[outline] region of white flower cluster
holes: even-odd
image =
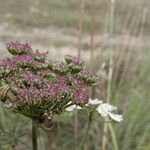
[[[117,110],[117,107],[111,105],[107,103],[103,103],[103,101],[98,99],[89,99],[89,102],[85,105],[88,106],[96,106],[96,109],[99,114],[103,117],[105,118],[109,118],[118,122],[121,122],[123,120],[122,115],[117,114],[113,112]],[[67,111],[71,112],[75,110],[78,110],[85,109],[77,105],[71,105],[73,106],[68,106],[70,107],[66,108],[66,112]]]
[[[102,117],[107,118],[111,118],[113,120],[120,122],[123,120],[122,115],[117,114],[112,111],[118,110],[117,109],[117,107],[115,107],[107,103],[102,103],[104,104],[99,105],[96,109],[99,114],[101,114]]]

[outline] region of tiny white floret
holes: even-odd
[[[81,110],[83,108],[79,106],[74,104],[75,105],[72,105],[66,108],[65,110],[69,112],[71,112],[75,110]]]
[[[88,104],[87,102],[86,106],[93,105],[99,105],[103,103],[101,100],[97,99],[89,99]]]
[[[114,114],[115,113],[110,113],[109,115],[111,119],[119,122],[123,121],[122,115]]]

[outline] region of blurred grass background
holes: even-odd
[[[149,0],[136,0],[130,1],[116,0],[114,4],[109,0],[33,0],[0,0],[0,58],[8,56],[5,47],[6,42],[14,40],[23,41],[27,40],[34,46],[32,47],[50,51],[49,58],[54,59],[61,60],[65,54],[71,54],[76,56],[80,46],[81,57],[87,62],[89,69],[91,65],[95,73],[99,76],[100,82],[95,91],[95,96],[106,101],[108,93],[107,89],[109,82],[111,86],[109,90],[110,103],[118,106],[123,116],[124,120],[121,124],[111,123],[107,123],[95,113],[93,116],[91,126],[88,136],[84,144],[84,150],[150,150],[150,144],[150,81],[149,77],[150,71],[150,46],[149,42],[150,34],[150,5]],[[76,144],[74,146],[74,115],[70,114],[65,114],[59,118],[54,129],[49,133],[39,129],[39,149],[44,150],[70,150],[74,149],[78,150],[81,142],[84,136],[88,120],[89,111],[78,112],[78,130]],[[14,115],[3,107],[3,103],[0,106],[0,150],[29,150],[32,148],[31,143],[30,124],[30,120],[19,115]],[[113,127],[108,129],[105,138],[104,128],[107,124]],[[109,73],[111,76],[111,82],[107,81]],[[92,51],[93,49],[93,56],[91,59]],[[110,73],[112,66],[112,75]],[[111,59],[113,63],[111,67]],[[81,7],[82,3],[84,7]]]

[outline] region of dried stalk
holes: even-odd
[[[81,0],[80,2],[80,6],[79,19],[79,35],[78,39],[79,37],[78,42],[78,47],[77,56],[80,57],[81,57],[82,44],[83,32],[83,25],[84,11],[84,0]]]
[[[82,44],[83,32],[83,24],[84,10],[84,0],[81,0],[80,3],[79,19],[79,35],[78,39],[79,37],[78,44],[78,48],[77,55],[80,59],[81,55]],[[77,112],[75,112],[74,121],[74,150],[77,150],[77,142],[78,128],[78,116]]]
[[[113,41],[114,37],[114,14],[115,6],[115,2],[116,1],[112,0],[110,2],[110,25],[109,29],[110,41],[111,39],[110,43],[109,56],[109,66],[108,79],[107,94],[106,100],[109,104],[111,97],[112,84],[113,68],[113,53],[114,45]],[[106,123],[105,121],[103,130],[102,145],[102,150],[106,150],[107,142],[107,135],[109,127],[109,123],[107,121]]]
[[[92,0],[91,9],[91,17],[90,32],[90,70],[93,71],[93,67],[94,53],[94,37],[95,31],[94,26],[95,18],[94,14],[95,16],[95,0]],[[94,110],[92,110],[89,115],[89,118],[87,127],[84,137],[83,146],[84,144],[84,149],[88,149],[85,147],[90,147],[87,145],[89,144],[85,142],[88,140],[88,136],[90,129],[92,121],[93,113]],[[91,99],[94,95],[94,88],[91,88]]]

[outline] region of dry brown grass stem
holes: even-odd
[[[81,55],[82,45],[83,31],[83,25],[84,11],[84,0],[80,0],[80,4],[78,5],[80,5],[79,18],[79,29],[78,44],[78,48],[77,55],[80,59]],[[74,150],[77,150],[77,142],[78,128],[78,123],[79,125],[78,120],[78,114],[79,113],[75,112],[74,121]]]
[[[109,48],[109,64],[108,79],[107,94],[106,98],[106,102],[109,103],[111,98],[112,88],[112,84],[113,68],[113,58],[114,44],[114,40],[113,42],[114,38],[114,16],[115,12],[114,14],[115,8],[115,1],[112,2],[111,0],[110,5],[110,13],[109,28],[110,43]],[[104,124],[103,130],[102,145],[102,150],[106,150],[107,148],[108,134],[110,123],[107,122],[107,119],[106,122]],[[115,150],[117,150],[116,148]]]
[[[77,53],[78,57],[81,57],[82,44],[83,32],[83,25],[84,11],[84,0],[81,0],[80,3],[79,19],[79,28],[78,26],[79,30],[78,44],[78,52]]]
[[[95,32],[94,27],[95,17],[94,19],[95,9],[95,0],[92,0],[91,13],[91,20],[90,35],[90,69],[93,70],[93,66],[94,52],[94,36]]]
[[[95,20],[95,0],[92,0],[91,5],[91,14],[90,29],[90,70],[93,71],[93,67],[94,55],[94,36],[95,32],[94,28]],[[85,139],[84,143],[85,141],[84,146],[84,150],[86,150],[91,147],[90,144],[90,142],[88,136],[90,129],[92,121],[93,112],[94,110],[90,112],[89,117],[87,128],[84,138]],[[94,88],[91,88],[91,98],[95,97],[94,96]]]

